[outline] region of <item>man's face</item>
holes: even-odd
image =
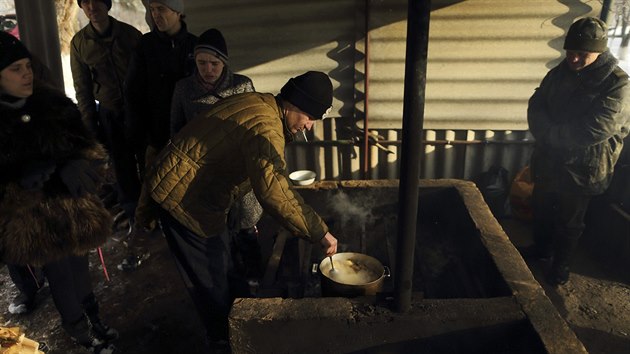
[[[305,113],[298,108],[294,106],[290,106],[286,113],[286,122],[288,130],[293,134],[306,130],[306,131],[311,130],[315,123],[315,121],[310,118],[310,116]]]
[[[90,22],[99,24],[107,21],[108,17],[108,12],[107,5],[103,1],[97,0],[81,0],[81,8],[86,16]]]
[[[572,71],[579,71],[585,68],[594,62],[598,57],[602,53],[580,51],[568,50],[566,52],[566,60],[569,67]]]
[[[168,34],[173,34],[174,30],[179,24],[180,18],[180,14],[174,11],[161,3],[157,2],[152,2],[150,5],[150,9],[151,15],[156,26],[160,32],[164,32]]]
[[[15,97],[24,98],[31,96],[33,91],[33,72],[31,66],[31,59],[26,58],[15,61],[0,72],[0,91]]]
[[[196,55],[195,58],[196,65],[200,75],[205,82],[210,84],[214,84],[218,81],[221,76],[224,67],[224,63],[219,58],[214,55],[209,53],[201,52]]]

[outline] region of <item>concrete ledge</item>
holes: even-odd
[[[231,344],[234,353],[345,353],[368,350],[377,347],[424,340],[465,331],[474,331],[480,328],[492,328],[522,325],[526,327],[526,317],[513,298],[429,300],[415,299],[409,312],[402,314],[391,311],[384,307],[365,303],[365,299],[327,298],[283,299],[277,298],[269,299],[236,299],[230,317]],[[531,330],[529,334],[523,332],[523,337],[528,337],[535,349],[535,333]],[[457,338],[448,339],[455,343]],[[500,337],[494,341],[502,341]]]

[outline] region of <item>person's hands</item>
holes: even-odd
[[[327,257],[330,256],[334,255],[337,251],[337,246],[338,242],[336,238],[329,232],[328,231],[320,241],[321,244],[323,249],[326,254]]]
[[[102,180],[102,176],[100,176],[92,164],[88,161],[84,159],[79,159],[77,160],[71,160],[66,163],[60,171],[60,175],[61,179],[66,186],[73,197],[80,197],[89,193],[96,193],[98,185]]]
[[[38,189],[43,187],[44,183],[50,179],[51,175],[55,172],[56,166],[55,162],[52,160],[38,160],[30,162],[26,165],[22,172],[22,176],[19,183],[23,189]]]

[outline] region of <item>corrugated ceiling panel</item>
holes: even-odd
[[[434,0],[431,18],[424,126],[428,129],[527,129],[525,113],[528,99],[548,69],[560,60],[563,54],[561,47],[565,29],[578,17],[599,14],[601,2],[587,1],[562,2],[545,0],[468,0],[464,1]],[[363,0],[326,0],[305,2],[268,0],[240,0],[226,1],[186,0],[187,21],[191,31],[198,34],[210,27],[220,28],[227,39],[231,64],[234,69],[251,77],[258,91],[276,93],[288,78],[309,70],[320,70],[330,74],[335,88],[334,115],[347,118],[346,123],[361,125],[363,105],[363,62],[365,11]],[[369,49],[369,107],[370,129],[396,129],[401,127],[406,38],[407,0],[370,0],[369,5],[370,44]],[[315,135],[322,139],[325,133],[319,130]]]
[[[237,71],[252,78],[257,91],[277,93],[288,79],[309,70],[317,70],[325,72],[331,76],[335,90],[335,99],[333,103],[333,115],[353,115],[352,105],[343,105],[353,101],[354,72],[355,12],[355,0],[312,1],[308,2],[284,1],[237,1],[225,2],[188,0],[186,4],[189,27],[192,31],[199,33],[210,27],[220,28],[227,40],[231,66]]]
[[[601,3],[589,2],[593,8],[577,1],[569,7],[557,1],[479,0],[469,0],[460,2],[432,12],[430,26],[424,128],[432,129],[527,129],[526,116],[527,101],[549,68],[558,62],[564,54],[561,48],[565,29],[578,17],[599,14]],[[406,21],[399,21],[371,31],[369,111],[371,128],[396,128],[401,126],[403,90]]]

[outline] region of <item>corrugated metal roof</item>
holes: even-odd
[[[548,69],[560,61],[563,55],[562,41],[565,31],[575,18],[599,13],[601,4],[597,2],[564,4],[558,1],[540,0],[469,0],[465,1],[434,1],[430,29],[424,126],[429,129],[527,129],[526,114],[527,101]],[[227,2],[188,0],[186,4],[187,22],[191,31],[198,34],[211,27],[220,28],[227,39],[231,65],[238,71],[251,77],[258,91],[277,93],[287,79],[308,70],[320,70],[330,74],[335,88],[334,115],[345,117],[359,125],[363,108],[365,1],[357,0],[288,1],[238,0]],[[369,108],[370,128],[401,128],[406,38],[407,2],[402,0],[373,0],[369,2],[370,45],[369,50]]]

